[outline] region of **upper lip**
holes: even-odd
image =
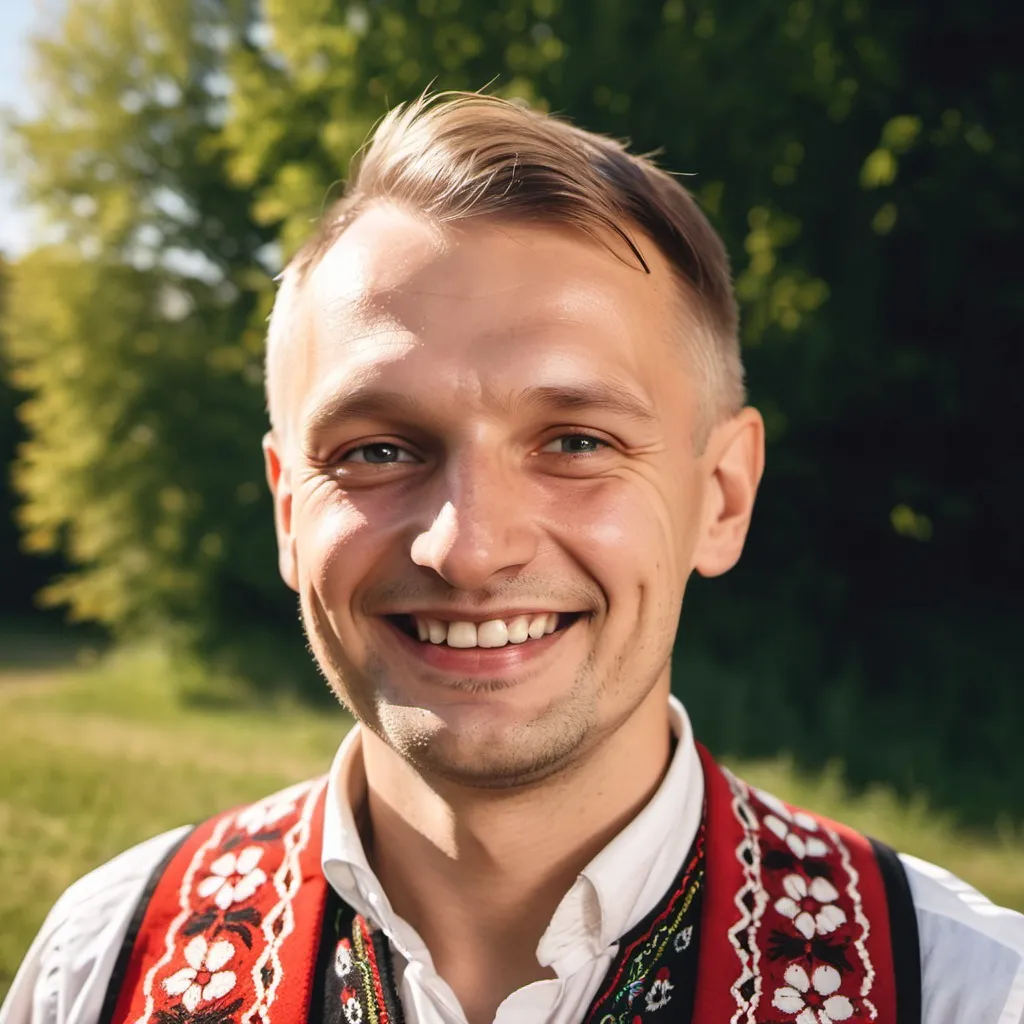
[[[497,609],[484,612],[476,611],[464,611],[452,609],[425,609],[421,608],[389,611],[381,614],[393,616],[404,615],[447,622],[457,621],[479,623],[496,620],[507,620],[522,616],[532,616],[544,614],[578,614],[577,610],[568,611],[547,607],[534,606],[533,608],[519,609]]]

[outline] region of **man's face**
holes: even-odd
[[[267,437],[268,473],[275,496],[283,576],[298,593],[310,644],[332,687],[363,723],[421,771],[474,786],[510,785],[537,779],[572,764],[627,721],[646,702],[666,699],[670,656],[686,580],[693,569],[722,572],[711,549],[723,506],[715,468],[724,445],[715,433],[704,454],[694,452],[697,399],[683,339],[677,285],[653,243],[643,246],[653,273],[645,274],[584,235],[567,229],[475,220],[444,228],[383,204],[367,211],[342,235],[304,286],[305,330],[292,340],[285,380],[275,382],[287,406],[287,438]]]

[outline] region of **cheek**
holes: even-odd
[[[305,494],[297,513],[297,551],[300,587],[304,591],[313,590],[333,621],[336,611],[349,605],[349,595],[365,574],[372,557],[372,535],[369,518],[352,503],[339,494],[324,489]]]
[[[669,493],[645,480],[615,480],[604,482],[571,504],[560,516],[560,531],[571,551],[597,579],[611,600],[629,586],[656,592],[650,595],[675,601],[677,590],[679,598],[689,570],[689,562],[693,547],[695,517],[675,493]]]

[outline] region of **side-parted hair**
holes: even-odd
[[[576,127],[558,116],[537,112],[515,102],[483,94],[454,92],[428,95],[393,109],[380,123],[353,164],[345,194],[326,211],[313,234],[285,268],[270,320],[267,351],[267,390],[271,425],[280,431],[282,411],[273,386],[291,334],[302,320],[298,312],[305,281],[349,225],[372,203],[389,200],[443,224],[480,217],[567,226],[583,232],[644,272],[651,272],[635,234],[638,230],[654,242],[672,267],[680,292],[680,334],[697,376],[699,449],[712,425],[738,412],[745,400],[737,314],[728,258],[724,245],[689,192],[677,180],[646,157],[630,154],[620,142]]]

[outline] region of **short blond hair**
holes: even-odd
[[[711,425],[739,411],[746,399],[738,333],[738,318],[727,253],[721,240],[689,192],[677,180],[646,157],[630,154],[620,142],[579,128],[560,117],[531,110],[519,103],[479,93],[450,92],[423,96],[386,114],[355,161],[345,194],[326,211],[313,234],[285,268],[270,320],[267,351],[267,396],[272,427],[281,429],[281,413],[272,380],[297,322],[303,284],[336,241],[371,202],[392,201],[443,224],[481,216],[578,228],[649,274],[649,268],[633,232],[638,229],[654,241],[673,269],[681,294],[683,314],[689,322],[686,340],[697,377],[699,447]]]

